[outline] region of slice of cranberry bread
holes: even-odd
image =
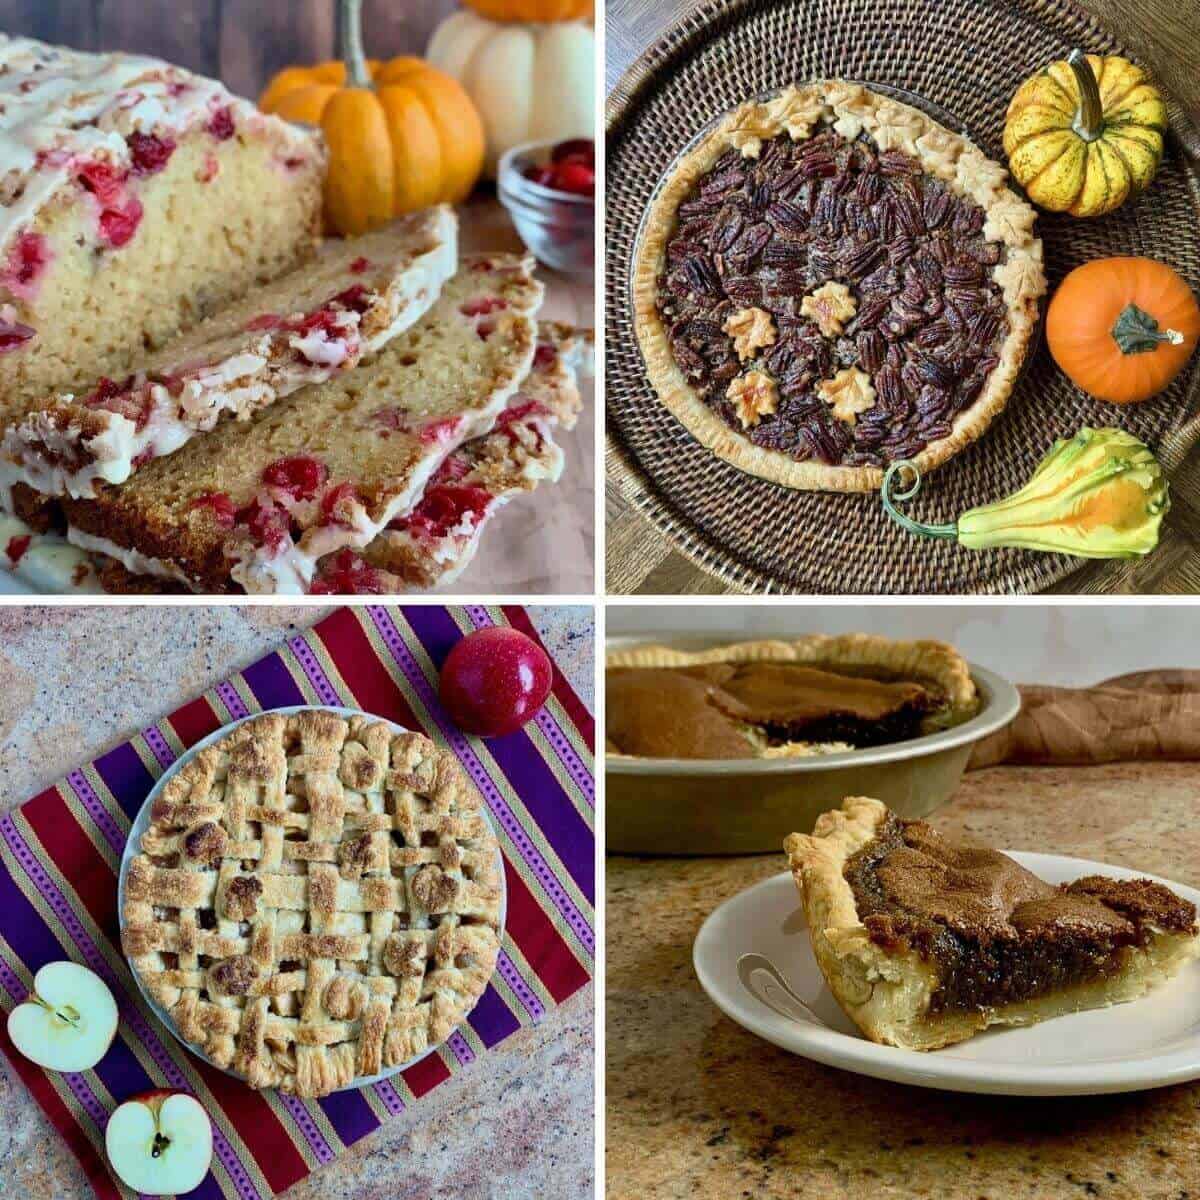
[[[557,482],[563,468],[563,455],[553,438],[554,428],[573,429],[582,406],[576,373],[590,369],[592,335],[557,322],[541,322],[533,368],[488,435],[464,443],[441,464],[412,512],[395,520],[361,552],[345,550],[322,561],[310,591],[317,594],[369,591],[373,594],[413,591],[452,583],[473,559],[487,524],[511,499],[534,490],[541,481]],[[380,580],[371,580],[371,569],[380,573]]]
[[[303,390],[242,422],[225,422],[175,453],[149,463],[124,485],[103,490],[95,499],[62,501],[73,543],[118,559],[130,570],[180,580],[197,592],[305,592],[315,574],[318,560],[340,548],[365,546],[397,517],[411,510],[441,462],[463,441],[487,433],[532,366],[542,288],[532,276],[532,260],[497,254],[468,256],[427,316],[353,371]]]
[[[223,415],[246,419],[254,412],[302,388],[349,369],[417,321],[431,306],[457,267],[457,223],[452,210],[444,206],[403,217],[382,230],[357,239],[327,241],[312,261],[224,308],[140,363],[137,372],[119,383],[103,378],[83,396],[64,394],[43,402],[4,435],[0,448],[0,484],[24,483],[47,495],[94,496],[100,484],[119,484],[152,459],[175,452],[198,432],[210,431]]]
[[[132,370],[134,359],[253,286],[275,278],[312,254],[319,236],[326,153],[318,134],[264,114],[217,83],[158,60],[118,53],[88,54],[0,34],[0,398],[0,417],[20,414],[26,403],[61,389],[80,390],[101,375],[120,377]]]

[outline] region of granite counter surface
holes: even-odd
[[[72,769],[315,623],[331,609],[311,607],[2,607],[0,612],[0,812],[14,807]],[[401,1115],[287,1192],[289,1200],[342,1196],[363,1200],[524,1200],[528,1197],[590,1197],[593,1185],[593,990],[590,986],[426,1097],[410,1114]],[[5,1060],[0,1056],[0,1177],[10,1195],[39,1200],[86,1197],[93,1194],[75,1160]],[[590,608],[531,608],[529,612],[559,664],[589,708],[593,704],[594,643]]]
[[[773,1200],[935,1197],[939,1200],[1200,1200],[1200,1082],[1124,1095],[1044,1099],[989,1097],[917,1089],[829,1068],[769,1046],[721,1015],[699,988],[691,963],[692,942],[704,918],[726,898],[787,868],[782,855],[721,859],[641,859],[610,857],[607,864],[607,1183],[610,1200]],[[1128,866],[1200,887],[1200,764],[1140,764],[1085,768],[997,768],[967,775],[952,802],[929,818],[943,833],[969,835],[1003,848],[1056,852]]]

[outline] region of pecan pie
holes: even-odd
[[[877,489],[887,464],[909,458],[923,471],[935,467],[979,437],[1008,400],[1035,326],[1045,283],[1033,209],[1006,186],[1006,172],[967,141],[915,109],[852,83],[831,81],[790,88],[767,102],[738,107],[681,160],[653,203],[634,269],[635,324],[650,380],[666,406],[704,446],[745,471],[791,487],[850,491]]]
[[[958,723],[977,711],[976,691],[964,660],[949,646],[938,642],[897,642],[875,636],[858,634],[835,637],[811,635],[792,641],[748,642],[695,653],[648,645],[608,654],[605,704],[610,751],[641,757],[697,758],[798,757],[903,741]]]
[[[380,721],[310,710],[255,718],[200,752],[168,781],[126,877],[122,946],[147,991],[166,1009],[180,1036],[256,1088],[274,1087],[303,1096],[321,1096],[401,1063],[444,1041],[475,1005],[495,970],[502,898],[497,841],[481,811],[481,801],[451,755],[417,733],[399,733]]]
[[[1161,884],[1145,879],[1121,880],[1094,874],[1060,886],[1047,883],[996,850],[949,841],[923,822],[902,820],[874,798],[846,798],[840,810],[823,813],[812,836],[791,834],[784,844],[801,896],[815,956],[835,998],[861,1031],[874,1042],[925,1051],[959,1042],[992,1025],[1024,1025],[1068,1013],[1134,1000],[1169,978],[1200,951],[1196,907]]]

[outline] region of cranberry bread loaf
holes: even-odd
[[[121,483],[147,462],[177,450],[197,433],[211,430],[223,415],[244,419],[278,399],[351,368],[423,317],[457,267],[456,218],[447,206],[403,217],[383,230],[356,239],[327,241],[315,259],[222,309],[141,362],[137,371],[119,384],[105,377],[81,397],[67,393],[42,402],[5,434],[0,445],[0,484],[21,482],[46,495],[94,496],[99,485]]]
[[[487,436],[467,441],[442,463],[412,512],[396,519],[360,553],[367,564],[395,578],[399,585],[380,590],[409,591],[453,583],[472,560],[487,524],[509,500],[534,490],[541,481],[557,482],[563,469],[563,456],[553,437],[554,428],[573,429],[581,407],[577,372],[590,369],[591,335],[557,322],[541,322],[533,369]],[[353,575],[338,582],[349,562],[344,556],[340,563],[324,560],[312,592],[342,592]]]
[[[321,558],[342,548],[365,546],[396,518],[411,510],[441,462],[465,440],[487,433],[532,366],[542,288],[532,277],[532,261],[508,255],[468,256],[426,317],[352,372],[301,391],[244,422],[226,422],[174,454],[149,463],[127,483],[87,500],[63,499],[71,542],[117,559],[129,570],[177,580],[196,592],[305,592]]]
[[[317,135],[256,110],[217,83],[154,59],[118,53],[95,55],[0,34],[0,397],[0,416],[12,419],[28,403],[60,389],[80,390],[101,375],[121,378],[134,367],[134,359],[253,286],[277,277],[313,253],[320,230],[325,151]]]
[[[581,406],[576,371],[590,369],[591,335],[556,322],[541,322],[533,369],[497,420],[492,432],[464,443],[441,463],[411,514],[397,519],[363,550],[342,549],[322,559],[308,591],[312,594],[395,594],[430,588],[455,580],[471,560],[489,520],[509,499],[534,489],[541,480],[558,480],[564,459],[552,436],[554,427],[573,428]],[[120,593],[150,594],[185,591],[183,585],[150,576],[133,574],[114,560],[94,555],[105,590]]]

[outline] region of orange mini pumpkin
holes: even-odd
[[[467,197],[482,171],[485,148],[483,124],[473,102],[457,81],[418,58],[400,57],[384,62],[364,58],[361,37],[361,0],[340,0],[344,61],[288,68],[274,77],[258,102],[261,109],[289,120],[318,125],[323,130],[330,152],[325,205],[328,222],[338,233],[358,235],[400,214],[443,202],[459,202]]]
[[[1047,317],[1047,342],[1056,362],[1075,384],[1096,398],[1119,404],[1139,403],[1162,391],[1181,371],[1200,340],[1200,307],[1182,276],[1163,263],[1143,257],[1115,257],[1093,261],[1073,270],[1063,281],[1050,304]]]
[[[511,22],[545,23],[571,20],[590,19],[593,14],[593,0],[464,0],[465,5],[483,16],[494,21]]]

